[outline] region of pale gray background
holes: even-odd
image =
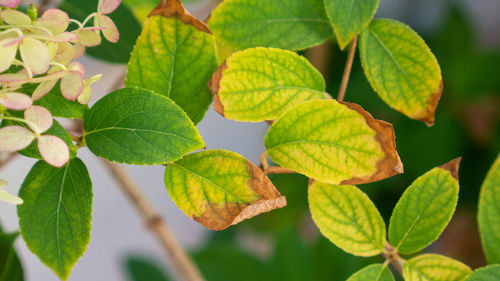
[[[81,149],[77,154],[87,165],[93,182],[94,202],[91,241],[86,253],[76,265],[69,279],[73,281],[100,281],[127,280],[122,267],[123,256],[128,253],[144,253],[167,265],[167,260],[154,237],[147,232],[137,214],[98,160],[86,149]],[[238,123],[224,119],[211,108],[198,128],[209,149],[222,148],[237,152],[245,156],[255,163],[264,149],[263,138],[267,128],[267,124]],[[189,249],[201,245],[204,241],[206,230],[186,217],[171,201],[163,185],[163,175],[164,167],[146,167],[126,166],[126,168],[140,185],[143,191],[170,225],[181,242]],[[441,22],[444,5],[452,1],[436,0],[382,0],[378,16],[401,19],[419,31],[425,33]],[[482,45],[500,45],[500,0],[465,0],[457,2],[465,7],[468,14],[475,23],[476,33]],[[95,84],[93,102],[106,93],[113,83],[125,70],[125,66],[99,62],[85,56],[81,61],[87,69],[87,74],[104,73],[103,79]],[[27,281],[54,281],[58,278],[30,252],[22,239],[17,239],[16,246],[24,267]],[[7,167],[0,170],[0,178],[6,179],[9,183],[7,190],[16,194],[25,176],[35,161],[24,157],[19,157]],[[0,202],[0,215],[2,223],[7,230],[12,231],[18,228],[15,207]],[[188,9],[194,12],[204,5],[188,5]]]

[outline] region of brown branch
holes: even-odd
[[[149,229],[156,237],[159,241],[173,264],[173,268],[184,281],[204,281],[199,271],[170,230],[166,223],[140,191],[140,190],[126,171],[118,164],[101,159],[104,164],[119,185],[122,190],[140,214],[143,220]]]
[[[341,84],[337,98],[337,101],[343,101],[345,94],[350,75],[354,57],[355,52],[357,45],[358,36],[355,36],[353,40],[351,42],[349,51],[345,67]]]
[[[289,169],[277,166],[269,166],[264,172],[267,174],[285,174],[296,173],[296,171]]]
[[[10,152],[4,159],[0,159],[0,169],[7,165],[9,163],[16,158],[18,154],[15,152]]]
[[[385,248],[382,254],[385,259],[392,264],[392,265],[402,276],[403,270],[403,268],[405,260],[399,256],[398,252],[397,251],[390,243],[386,241]]]

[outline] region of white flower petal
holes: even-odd
[[[61,79],[60,87],[62,95],[67,99],[72,101],[78,98],[78,96],[82,93],[84,86],[82,75],[81,73],[75,71],[71,71]]]
[[[49,9],[44,12],[40,18],[35,24],[43,26],[51,31],[55,34],[63,33],[68,28],[69,22],[69,18],[67,13],[59,9]]]
[[[96,25],[104,28],[102,32],[104,36],[109,42],[116,43],[119,39],[119,33],[117,28],[112,19],[105,15],[98,15],[95,17]]]
[[[35,74],[40,74],[44,73],[48,70],[50,61],[50,55],[47,46],[38,40],[29,37],[22,40],[20,46],[20,53],[23,61],[31,70]]]
[[[33,133],[29,130],[21,126],[15,125],[13,126],[9,126],[0,128],[0,151],[12,152],[24,149],[31,144],[35,137]]]
[[[58,80],[59,79],[55,79],[53,80],[47,81],[40,83],[34,91],[31,98],[33,102],[40,99],[52,90],[56,84]]]
[[[4,202],[16,205],[22,204],[23,202],[23,200],[17,196],[9,194],[8,192],[4,190],[0,190],[0,201],[4,201]]]
[[[11,42],[16,41],[11,38],[7,38],[9,39],[4,39],[0,41],[0,72],[2,72],[6,70],[10,67],[14,60],[17,53],[18,44],[17,42],[13,43]]]
[[[6,23],[10,25],[31,25],[31,20],[29,16],[21,12],[16,10],[12,10],[8,9],[9,10],[4,10],[0,12],[0,18]]]
[[[85,46],[90,47],[96,46],[100,44],[101,42],[101,38],[98,30],[77,30],[76,33],[78,37],[79,43]]]
[[[32,101],[30,97],[28,95],[21,93],[17,93],[14,92],[10,93],[0,94],[0,104],[9,109],[14,110],[24,110],[28,108],[32,105]]]
[[[121,2],[121,0],[99,0],[98,5],[98,12],[99,12],[103,14],[107,14],[111,13],[115,10],[117,9]]]
[[[24,112],[24,119],[36,125],[36,128],[32,128],[35,132],[37,129],[39,133],[41,133],[45,132],[52,127],[53,119],[51,114],[48,110],[41,106],[33,105]],[[28,125],[31,127],[30,123]]]
[[[38,147],[41,155],[44,160],[49,164],[56,167],[61,167],[66,164],[69,160],[69,150],[67,144],[61,139],[55,136],[49,135],[42,135],[38,140]]]

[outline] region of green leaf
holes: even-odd
[[[240,49],[244,49],[257,46],[270,47],[292,50],[302,50],[320,44],[331,36],[333,32],[324,9],[324,4],[322,0],[269,0],[265,1],[259,0],[226,0],[217,7],[213,12],[208,24],[214,33],[217,39],[230,46]]]
[[[122,4],[111,14],[109,16],[111,17],[119,31],[120,35],[119,41],[116,43],[111,43],[103,39],[99,46],[85,49],[87,54],[101,60],[116,63],[126,63],[128,62],[135,42],[141,31],[141,26],[130,10],[126,6]],[[70,18],[73,18],[82,21],[90,14],[97,11],[98,0],[87,0],[83,1],[79,0],[64,0],[59,6],[59,8],[67,12]]]
[[[465,281],[487,281],[500,280],[500,265],[490,265],[479,269],[475,271],[464,280]]]
[[[18,214],[21,233],[29,249],[39,257],[41,261],[53,270],[63,280],[67,279],[73,266],[83,254],[90,240],[92,204],[92,185],[86,167],[80,159],[74,158],[61,168],[56,168],[42,161],[38,161],[33,167],[27,176],[20,189],[19,196],[24,200],[24,204],[18,206]]]
[[[18,256],[16,252],[14,247],[14,243],[19,234],[18,232],[14,233],[7,234],[2,232],[0,227],[0,280],[13,281],[24,281],[24,275],[22,267]]]
[[[124,3],[131,9],[135,16],[139,21],[140,22],[144,22],[146,19],[151,10],[157,5],[159,1],[157,0],[124,0],[123,3]],[[201,2],[201,0],[183,0],[182,2],[184,3],[197,2]]]
[[[312,100],[294,107],[285,112],[270,128],[265,137],[264,143],[271,159],[282,167],[292,169],[309,177],[325,182],[335,184],[360,184],[380,180],[402,172],[402,165],[395,149],[394,132],[391,124],[374,119],[358,105],[347,103],[339,103],[334,100]]]
[[[406,281],[462,281],[473,271],[466,265],[453,259],[443,256],[435,254],[425,254],[413,258],[406,262],[403,267],[403,276]]]
[[[39,105],[49,110],[54,117],[59,117],[75,119],[83,119],[85,112],[89,110],[88,105],[84,105],[80,104],[77,100],[73,101],[68,100],[62,96],[60,89],[60,82],[58,82],[51,91],[44,96],[40,99],[34,102],[35,105]],[[38,84],[24,84],[20,91],[27,94],[31,96]]]
[[[167,166],[165,173],[165,184],[171,198],[185,214],[210,229],[221,230],[262,213],[286,206],[286,198],[281,196],[264,172],[240,155],[229,151],[221,150],[208,150],[191,154],[180,160]]]
[[[391,217],[389,227],[389,241],[401,254],[412,254],[424,248],[436,240],[450,221],[457,205],[459,188],[458,179],[458,169],[460,158],[457,158],[439,167],[434,168],[418,178],[408,187],[396,205]]]
[[[64,127],[54,118],[51,128],[42,135],[52,135],[56,136],[60,138],[67,144],[70,151],[70,158],[74,158],[76,155],[76,149],[68,133]],[[22,150],[18,151],[18,153],[24,156],[41,160],[44,160],[40,154],[37,144],[38,140],[34,140],[29,146]],[[7,120],[3,120],[0,127],[11,125],[19,125],[24,127],[29,128],[25,123]],[[23,112],[17,111],[5,111],[4,114],[21,118],[23,118]]]
[[[163,267],[159,265],[154,261],[148,258],[140,256],[130,256],[126,258],[125,263],[126,269],[131,281],[168,281],[170,280],[164,272]]]
[[[204,148],[204,143],[196,128],[181,108],[169,99],[163,96],[148,90],[136,88],[125,88],[110,93],[96,103],[85,116],[84,123],[84,140],[90,150],[97,156],[116,162],[141,165],[152,165],[163,164],[175,161],[191,151]]]
[[[482,244],[488,261],[491,264],[500,263],[500,184],[500,153],[489,171],[482,185],[480,195],[478,210],[478,221]]]
[[[379,264],[372,264],[362,269],[351,276],[347,281],[394,281],[394,278],[392,274],[387,265]]]
[[[210,82],[209,86],[215,98],[215,110],[227,118],[232,120],[257,122],[267,120],[274,120],[287,109],[308,100],[317,99],[325,99],[330,96],[325,93],[325,83],[321,74],[303,57],[292,52],[278,49],[257,47],[238,52],[229,57],[219,68]]]
[[[366,75],[372,87],[388,105],[411,118],[423,121],[429,126],[434,123],[434,115],[442,90],[442,80],[440,67],[436,59],[421,37],[405,24],[392,19],[376,19],[361,34],[359,47],[362,65]]]
[[[338,247],[349,253],[360,256],[373,256],[379,254],[384,250],[386,233],[385,224],[379,212],[368,196],[356,187],[347,185],[334,185],[318,182],[314,182],[309,187],[309,204],[312,217],[322,234]]]
[[[375,14],[379,4],[380,0],[354,0],[350,1],[340,0],[325,0],[327,14],[334,29],[338,43],[341,49],[344,49],[354,37],[367,27]]]
[[[214,39],[206,25],[193,17],[186,12],[178,0],[169,0],[152,11],[145,23],[141,35],[137,41],[129,63],[126,84],[129,87],[135,86],[150,89],[171,99],[185,111],[195,124],[202,120],[212,100],[207,84],[216,68],[217,64]]]

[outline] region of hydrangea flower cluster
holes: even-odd
[[[91,14],[82,22],[69,18],[67,13],[59,9],[48,9],[38,18],[36,10],[32,5],[26,14],[15,9],[21,0],[0,0],[0,119],[9,120],[22,124],[24,126],[17,125],[7,126],[0,129],[0,151],[18,151],[28,147],[36,138],[40,154],[47,163],[57,167],[63,166],[69,159],[69,150],[67,144],[59,137],[43,134],[52,126],[53,118],[50,112],[46,108],[32,104],[46,95],[60,82],[60,89],[63,97],[70,101],[77,101],[82,104],[87,104],[91,96],[91,84],[99,80],[102,74],[96,75],[84,81],[85,67],[76,61],[84,52],[86,47],[98,46],[101,42],[101,33],[110,42],[117,42],[119,37],[118,31],[114,23],[107,15],[114,11],[120,4],[122,0],[99,0],[96,12]],[[21,88],[26,84],[38,84],[30,96]],[[19,111],[24,111],[24,118],[15,117],[6,110]],[[88,24],[93,18],[93,25]]]

